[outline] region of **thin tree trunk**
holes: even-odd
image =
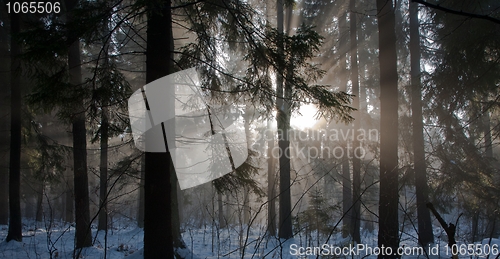
[[[353,131],[354,137],[352,150],[353,152],[352,160],[353,168],[353,193],[352,197],[353,201],[352,218],[351,222],[352,226],[352,231],[351,231],[353,239],[357,244],[361,243],[360,236],[360,229],[361,207],[360,197],[361,189],[361,168],[360,155],[355,152],[360,145],[358,138],[358,130],[360,127],[360,118],[359,114],[360,104],[359,92],[360,94],[359,85],[358,60],[357,57],[357,25],[355,7],[355,0],[350,0],[350,52],[351,74],[350,72],[352,87],[352,94],[355,95],[353,99],[352,107],[356,109],[353,113],[354,120]]]
[[[419,33],[418,4],[412,2],[410,5],[410,42],[411,64],[412,99],[411,107],[412,111],[413,133],[414,161],[415,185],[416,190],[418,230],[418,235],[419,243],[424,247],[434,241],[431,219],[429,211],[426,206],[428,202],[428,190],[426,170],[423,130],[422,104],[421,97],[420,68],[420,37]]]
[[[163,141],[164,141],[167,153],[157,153],[145,152],[145,209],[144,232],[144,259],[169,258],[174,258],[173,239],[171,230],[172,226],[172,204],[170,174],[175,173],[171,171],[172,161],[171,155],[168,151],[167,141],[165,135]],[[149,83],[171,73],[172,48],[171,44],[172,38],[172,30],[171,1],[154,1],[148,5],[147,36],[146,67],[146,81]],[[175,109],[175,104],[173,98],[169,98],[166,103],[168,109]],[[163,132],[168,125],[161,123]],[[146,138],[151,136],[146,132]]]
[[[344,157],[341,162],[342,184],[342,210],[344,216],[342,220],[342,235],[344,238],[349,236],[352,232],[351,221],[352,215],[351,217],[352,212],[351,208],[352,204],[352,191],[351,186],[352,186],[349,161],[347,157]],[[348,49],[347,24],[347,12],[343,12],[339,20],[339,28],[340,34],[339,43],[339,50],[340,56],[339,61],[341,70],[340,71],[340,84],[343,91],[347,92],[347,62],[346,56]],[[342,143],[343,150],[347,150],[347,143]]]
[[[37,183],[36,198],[36,216],[35,220],[38,222],[42,222],[43,220],[43,203],[44,189],[44,185],[43,181],[39,181],[41,182]]]
[[[472,226],[471,227],[472,242],[475,242],[481,240],[481,238],[479,238],[479,224],[480,212],[481,211],[477,210],[473,212],[473,215],[471,221]]]
[[[101,117],[100,140],[100,183],[99,206],[98,230],[103,230],[107,231],[108,227],[108,207],[107,203],[108,187],[108,150],[109,146],[108,141],[109,136],[108,101],[104,99],[101,99]],[[104,36],[103,45],[103,65],[107,68],[112,61],[114,60],[110,60],[109,54],[110,52],[110,42]],[[104,35],[107,35],[111,33],[110,28],[110,20],[104,24],[103,29]],[[105,85],[100,87],[106,87]]]
[[[20,198],[21,170],[21,95],[20,70],[20,62],[18,58],[20,51],[20,47],[14,39],[14,37],[11,37],[11,127],[10,131],[11,135],[10,144],[9,184],[9,213],[10,211],[8,234],[6,240],[7,242],[13,240],[21,242],[22,240],[22,230]],[[20,31],[20,15],[13,13],[11,16],[11,35],[17,35]]]
[[[342,177],[342,198],[343,196],[342,204],[344,217],[343,220],[343,224],[342,235],[344,238],[352,234],[352,229],[351,224],[352,215],[351,217],[352,211],[351,207],[352,205],[352,190],[351,188],[352,184],[351,180],[349,160],[347,158],[343,158],[341,163]]]
[[[248,186],[244,186],[243,189],[243,223],[245,224],[249,224],[251,211],[250,202],[250,190]],[[250,127],[250,123],[251,115],[249,110],[247,106],[245,109],[244,122],[244,127],[247,145],[247,149],[250,150],[251,148],[251,141],[250,134],[251,136]]]
[[[223,228],[226,226],[224,218],[223,207],[223,198],[221,193],[217,193],[217,197],[218,211],[218,218],[219,228]]]
[[[244,188],[243,207],[243,223],[245,224],[249,224],[250,220],[251,212],[251,206],[250,208],[249,198],[250,194],[249,187],[245,186]]]
[[[269,140],[268,143],[268,229],[268,234],[271,236],[276,236],[276,210],[275,206],[276,202],[275,183],[275,160],[273,155],[274,143],[275,142],[274,133],[271,133],[270,136],[267,136]],[[268,120],[267,125],[268,130],[271,130],[271,124]]]
[[[398,82],[395,26],[395,17],[392,0],[377,0],[377,12],[379,35],[380,89],[380,111],[381,115],[380,128],[380,188],[379,211],[379,224],[378,243],[379,247],[391,247],[393,251],[397,250],[399,244],[398,203],[399,199],[398,192]],[[379,258],[397,258],[396,255],[387,256],[379,255]]]
[[[108,111],[107,107],[102,107],[100,135],[100,183],[99,206],[98,230],[103,230],[107,231],[108,225],[108,220],[107,213],[108,215],[107,206],[107,189],[108,173],[107,175],[108,167],[108,127],[109,129],[108,120]]]
[[[64,195],[65,202],[64,217],[65,222],[69,223],[74,222],[74,204],[73,183],[73,174],[72,165],[67,165],[64,178],[65,178]],[[72,160],[72,156],[67,163],[72,164],[73,159]]]

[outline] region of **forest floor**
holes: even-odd
[[[188,248],[184,253],[186,259],[242,258],[240,253],[245,252],[244,258],[283,258],[287,259],[298,258],[377,258],[373,254],[378,250],[372,250],[371,255],[367,254],[367,249],[376,249],[377,243],[376,232],[363,232],[362,240],[365,250],[360,250],[346,239],[342,238],[338,232],[332,235],[326,247],[318,243],[315,231],[308,236],[298,235],[293,239],[280,244],[279,240],[275,239],[262,238],[262,230],[237,226],[217,231],[207,227],[200,229],[188,229],[184,231],[183,236]],[[23,242],[0,242],[0,258],[11,259],[59,259],[74,258],[74,227],[68,224],[54,222],[50,228],[43,223],[25,220],[23,224]],[[79,258],[105,259],[142,259],[143,237],[143,229],[136,227],[136,222],[125,220],[117,222],[110,228],[106,237],[104,231],[97,232],[93,227],[93,247],[83,249]],[[411,233],[404,234],[401,239],[401,245],[406,251],[402,258],[451,258],[451,253],[447,251],[445,234],[436,229],[436,242],[424,250],[418,250]],[[484,239],[482,243],[474,243],[474,249],[483,249],[483,255],[471,255],[468,251],[470,245],[459,241],[460,258],[487,258],[486,249],[490,249],[490,259],[498,258],[500,239]],[[7,235],[8,227],[0,224],[0,240],[5,240]],[[315,256],[318,252],[324,255]]]

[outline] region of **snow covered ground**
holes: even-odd
[[[246,237],[247,229],[243,226],[234,226],[218,231],[207,227],[203,229],[186,229],[182,235],[191,253],[187,252],[186,259],[242,258],[241,253],[245,254],[244,258],[317,258],[316,254],[320,253],[319,258],[375,258],[377,242],[376,233],[363,232],[364,250],[360,250],[347,239],[341,239],[339,232],[332,235],[326,245],[317,242],[314,234],[307,238],[303,235],[298,235],[293,239],[280,244],[279,240],[265,238],[261,229],[248,229],[248,238]],[[74,227],[65,223],[56,222],[49,228],[43,223],[36,223],[32,221],[24,221],[23,230],[23,242],[0,242],[0,258],[13,259],[19,259],[74,258]],[[143,235],[143,230],[136,227],[135,222],[126,220],[115,223],[108,233],[107,238],[103,230],[98,232],[93,228],[93,246],[82,251],[80,258],[87,258],[98,259],[102,258],[115,259],[121,258],[142,259]],[[437,229],[436,243],[427,248],[424,254],[419,254],[422,250],[418,251],[413,236],[405,233],[402,237],[401,244],[406,254],[401,258],[427,258],[426,252],[430,258],[450,258],[450,250],[447,251],[445,238],[438,238],[444,234]],[[490,258],[495,258],[499,253],[500,240],[496,239],[485,239],[481,244],[477,243],[473,246],[459,241],[458,247],[461,254],[460,258],[486,258],[486,249],[490,250]],[[5,240],[9,228],[4,225],[0,225],[0,239]],[[484,255],[471,255],[471,247],[477,251],[482,250]],[[368,249],[371,249],[372,256],[367,256]]]

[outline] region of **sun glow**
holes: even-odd
[[[312,128],[318,121],[315,117],[315,116],[317,112],[317,108],[313,104],[309,104],[305,105],[302,105],[299,110],[299,114],[293,114],[290,123],[292,127],[297,128],[301,130],[303,130],[307,128]]]

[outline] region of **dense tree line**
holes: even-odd
[[[431,202],[444,214],[454,218],[463,212],[470,242],[500,236],[498,217],[498,102],[500,36],[498,32],[499,6],[495,1],[353,1],[282,1],[269,2],[229,0],[183,1],[172,0],[124,1],[88,1],[66,0],[57,14],[8,14],[2,9],[0,20],[1,129],[0,182],[9,188],[0,188],[0,224],[9,224],[7,241],[22,241],[22,220],[33,197],[36,208],[35,220],[42,221],[47,202],[67,222],[75,222],[75,259],[85,247],[92,246],[92,225],[98,223],[98,230],[108,231],[116,208],[129,197],[136,197],[138,225],[144,228],[144,258],[187,258],[181,227],[198,220],[198,227],[209,222],[220,230],[238,222],[241,253],[245,253],[250,230],[262,219],[268,239],[285,240],[316,231],[315,241],[328,243],[338,231],[356,243],[364,243],[362,232],[371,232],[378,223],[378,245],[397,249],[404,234],[416,233],[415,243],[424,246],[434,242],[433,228],[437,228],[426,205]],[[228,146],[226,151],[232,165],[232,173],[194,189],[206,195],[195,198],[180,190],[171,153],[139,152],[134,146],[127,111],[127,100],[132,92],[160,78],[191,67],[197,68],[209,115],[212,105],[233,105],[235,114],[243,119],[249,157],[241,167],[235,168]],[[292,127],[294,117],[310,104],[316,108],[316,123],[300,129]],[[316,150],[314,157],[293,157],[297,150]],[[196,211],[192,199],[210,203],[212,207]],[[176,124],[161,123],[163,130],[176,132]],[[169,111],[175,110],[175,98],[165,99]],[[210,135],[217,133],[212,124]],[[193,212],[191,220],[183,217]]]

